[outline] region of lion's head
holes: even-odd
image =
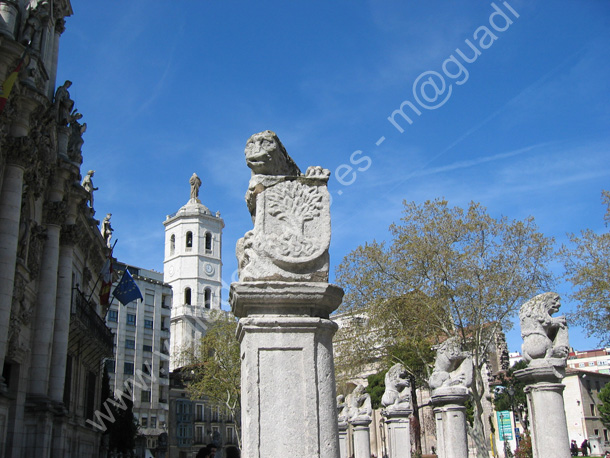
[[[252,135],[248,140],[245,149],[246,162],[254,175],[276,175],[297,176],[301,175],[301,171],[289,155],[276,134],[269,130]]]
[[[559,295],[554,292],[549,292],[541,294],[534,297],[523,304],[520,309],[519,316],[521,321],[530,317],[537,318],[543,318],[547,316],[551,316],[559,311],[561,304]]]

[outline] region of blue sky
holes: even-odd
[[[610,2],[603,0],[560,0],[550,3],[515,0],[494,2],[500,14],[489,1],[282,1],[142,0],[93,2],[72,0],[74,16],[69,18],[61,41],[58,85],[66,79],[73,81],[70,93],[89,128],[85,134],[83,171],[95,169],[95,204],[98,218],[111,211],[117,246],[114,254],[123,262],[162,271],[165,216],[178,210],[189,198],[188,178],[195,171],[203,181],[199,198],[213,211],[220,210],[226,225],[223,237],[224,280],[229,284],[236,267],[234,249],[236,241],[252,226],[243,198],[250,174],[242,153],[249,135],[267,129],[274,130],[302,170],[318,164],[333,171],[329,186],[333,199],[332,268],[350,251],[366,241],[387,239],[389,225],[400,218],[403,199],[420,202],[445,196],[452,205],[466,206],[471,199],[483,203],[492,215],[520,219],[533,214],[542,232],[564,243],[567,233],[587,228],[605,232],[600,190],[610,188],[610,58]],[[570,340],[577,349],[594,348],[597,342],[573,327]],[[394,119],[400,130],[387,119],[402,103],[412,125],[399,115]],[[507,334],[511,351],[520,348],[518,328]],[[558,285],[558,292],[565,297],[570,286]],[[574,306],[564,297],[565,310]]]

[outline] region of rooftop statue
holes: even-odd
[[[87,200],[91,209],[93,209],[93,192],[99,189],[95,187],[94,188],[92,178],[95,172],[94,170],[89,170],[87,174],[84,178],[81,184],[84,189],[88,192],[88,196]]]
[[[101,225],[101,234],[104,240],[107,247],[111,249],[111,241],[113,230],[111,226],[110,219],[112,215],[111,213],[108,213],[104,218]]]
[[[326,186],[331,172],[320,167],[309,167],[304,176],[290,156],[275,133],[268,130],[252,136],[247,142],[245,150],[246,162],[252,173],[246,196],[246,202],[254,223],[254,228],[238,241],[237,248],[240,281],[276,280],[281,281],[328,281],[328,251],[330,243],[330,197]]]
[[[385,376],[385,391],[382,397],[381,404],[389,411],[412,410],[411,399],[411,384],[405,367],[401,363],[393,365]]]
[[[548,292],[536,296],[523,304],[520,309],[519,316],[523,341],[522,350],[523,356],[529,367],[546,366],[565,367],[569,351],[568,329],[565,316],[553,317],[552,315],[558,312],[560,307],[560,298],[558,294],[553,292]]]
[[[446,388],[459,387],[469,391],[472,384],[473,378],[473,363],[471,353],[462,350],[460,340],[456,335],[444,341],[438,348],[433,372],[430,377],[429,382],[430,389],[433,391],[442,388]]]
[[[190,198],[191,200],[195,200],[196,202],[200,202],[198,198],[199,193],[199,189],[202,183],[200,178],[198,177],[196,173],[193,173],[193,174],[189,180],[190,188],[191,186],[190,194]]]

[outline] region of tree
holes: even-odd
[[[97,418],[105,428],[104,435],[108,435],[108,446],[110,451],[125,453],[129,454],[134,450],[139,429],[139,425],[133,414],[133,403],[130,398],[124,395],[119,395],[118,399],[111,393],[110,386],[110,380],[107,369],[104,365],[103,370],[101,388],[101,402],[100,411],[106,412],[107,418],[99,417]]]
[[[606,384],[599,393],[598,397],[602,404],[599,407],[600,414],[602,423],[608,428],[610,428],[610,383],[606,383]]]
[[[520,379],[514,378],[514,372],[526,368],[528,364],[524,359],[514,364],[505,374],[500,374],[498,383],[506,389],[494,396],[494,405],[496,411],[513,411],[514,414],[519,414],[519,417],[524,425],[527,426],[527,400],[525,392],[525,383]]]
[[[226,408],[235,421],[236,434],[239,446],[241,447],[241,429],[240,425],[241,403],[241,370],[240,347],[236,337],[237,322],[234,316],[228,313],[220,311],[210,311],[210,318],[211,324],[197,348],[193,350],[187,349],[183,351],[183,360],[186,364],[183,370],[191,372],[186,380],[188,393],[194,399],[200,399],[206,396],[211,403]]]
[[[481,371],[501,329],[508,330],[521,303],[539,292],[548,290],[554,279],[546,266],[553,256],[552,240],[539,232],[532,217],[519,221],[509,221],[506,217],[492,218],[480,204],[472,202],[466,210],[456,207],[450,208],[444,199],[419,204],[405,202],[401,223],[390,226],[392,244],[374,241],[359,247],[345,257],[337,271],[337,281],[346,291],[342,311],[355,314],[368,312],[372,323],[382,330],[378,351],[383,355],[392,345],[408,342],[419,343],[419,348],[454,335],[459,336],[464,346],[472,351],[476,379],[473,385],[474,425],[471,434],[476,443],[478,457],[488,456],[484,425],[482,400],[487,384]]]
[[[372,408],[377,409],[381,408],[381,400],[385,391],[385,374],[388,372],[384,370],[376,374],[369,375],[367,378],[368,384],[366,388],[366,392],[370,395],[371,399]]]
[[[563,259],[567,278],[574,285],[575,291],[570,297],[578,303],[577,310],[570,317],[575,323],[584,327],[590,336],[597,336],[600,340],[600,344],[610,344],[610,232],[598,234],[588,229],[581,231],[580,237],[573,234],[568,234],[572,247],[563,246],[560,251],[560,255]],[[610,192],[602,191],[602,201],[607,207],[605,216],[606,226],[610,221]]]

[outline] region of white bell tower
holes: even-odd
[[[191,199],[173,215],[168,215],[164,222],[165,232],[164,281],[172,286],[173,296],[171,318],[170,370],[174,370],[179,365],[175,359],[186,346],[196,345],[208,328],[210,310],[221,310],[222,266],[221,256],[223,220],[218,211],[214,216],[198,197],[201,182],[195,173],[190,180],[191,188]]]

